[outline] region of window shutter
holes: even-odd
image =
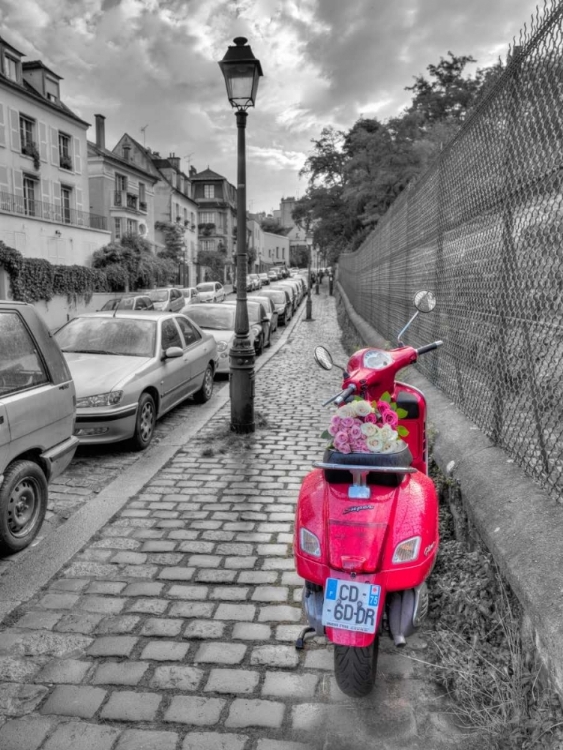
[[[23,173],[18,170],[13,170],[14,186],[14,195],[18,198],[23,198]]]
[[[0,208],[6,210],[10,210],[11,207],[9,173],[8,168],[4,166],[0,166]]]
[[[62,221],[61,198],[61,185],[57,182],[53,182],[54,213],[53,219],[60,222]]]
[[[18,111],[10,108],[9,110],[10,116],[11,140],[11,149],[17,152],[21,152],[21,145],[19,127],[19,115]]]
[[[4,109],[4,105],[0,102],[0,146],[6,146],[6,135],[5,128]]]
[[[41,179],[41,199],[43,203],[43,218],[50,219],[54,219],[53,211],[53,207],[51,201],[50,182],[45,179]]]
[[[79,188],[75,188],[75,194],[77,217],[77,223],[82,226],[85,225],[84,217],[82,211],[83,213],[83,191]]]
[[[39,139],[40,157],[42,162],[48,162],[48,149],[47,130],[47,126],[45,122],[39,121]]]
[[[59,166],[59,156],[58,135],[58,131],[56,128],[50,127],[51,155],[51,163],[54,165]],[[60,187],[59,189],[59,199],[60,197]]]
[[[77,137],[73,137],[74,149],[74,169],[75,173],[81,174],[82,170],[81,151],[81,146],[80,141]]]

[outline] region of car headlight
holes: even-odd
[[[119,390],[82,398],[78,398],[76,404],[77,408],[104,407],[111,406],[115,406],[119,404],[123,396],[123,390]]]
[[[218,352],[223,352],[227,350],[228,348],[227,342],[221,341],[217,343],[217,346]]]
[[[410,562],[416,560],[420,551],[421,538],[418,536],[405,540],[397,545],[392,560],[393,563],[401,563]]]
[[[302,527],[300,530],[300,547],[303,552],[312,556],[319,557],[321,556],[321,549],[319,540],[313,533]]]

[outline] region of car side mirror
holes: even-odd
[[[164,358],[166,359],[173,358],[177,358],[183,356],[183,348],[176,346],[172,346],[167,348],[164,352]]]

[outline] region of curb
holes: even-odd
[[[14,561],[9,570],[0,581],[0,622],[15,609],[33,597],[122,507],[129,500],[141,490],[185,444],[197,434],[229,401],[229,388],[225,387],[219,392],[217,397],[198,407],[196,416],[189,419],[189,424],[178,427],[145,453],[122,473],[91,500],[83,505],[69,520],[44,539],[41,544],[34,548],[32,553],[20,561]],[[285,346],[296,326],[301,322],[305,309],[298,310],[278,341],[262,354],[255,366],[256,373]]]

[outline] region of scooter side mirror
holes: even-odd
[[[425,313],[429,313],[435,308],[436,304],[436,297],[432,292],[428,291],[420,291],[415,294],[414,301],[414,305],[419,312]]]
[[[314,357],[316,361],[323,369],[327,370],[331,370],[333,366],[333,361],[330,352],[326,348],[321,346],[317,346],[314,351]]]

